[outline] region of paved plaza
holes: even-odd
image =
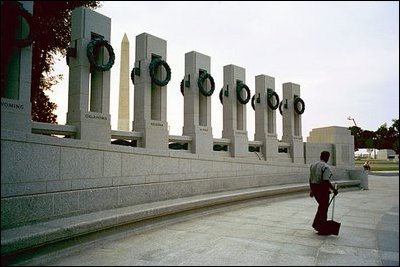
[[[316,201],[303,193],[256,200],[216,210],[193,214],[184,218],[179,218],[149,226],[142,227],[140,231],[122,231],[86,244],[77,244],[73,247],[34,259],[28,260],[23,264],[34,265],[120,265],[149,265],[153,266],[160,265],[289,265],[298,266],[303,265],[382,266],[399,265],[399,176],[381,176],[369,175],[369,190],[342,190],[335,201],[334,212],[334,219],[342,223],[339,236],[319,236],[310,226],[317,207]],[[330,219],[332,213],[331,207],[328,214]]]

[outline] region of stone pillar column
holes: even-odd
[[[276,130],[276,110],[279,105],[279,98],[275,92],[275,78],[265,75],[259,75],[255,77],[255,86],[256,84],[255,93],[255,135],[254,140],[263,142],[263,146],[262,150],[265,160],[274,160],[278,158],[278,142]]]
[[[134,113],[133,130],[143,133],[141,147],[168,150],[168,125],[166,117],[167,115],[167,95],[168,71],[166,62],[167,52],[167,41],[147,33],[142,33],[136,37],[136,57],[134,73]],[[159,61],[161,59],[163,63],[158,65],[154,71],[155,77],[162,83],[157,84],[155,79],[151,77],[151,63]]]
[[[293,83],[283,83],[283,101],[282,105],[283,127],[283,132],[282,141],[291,144],[290,153],[293,163],[304,163],[304,147],[302,137],[302,133],[301,114],[304,109],[304,103],[300,97],[300,85]]]
[[[211,122],[211,96],[213,92],[212,89],[215,89],[215,84],[211,74],[210,57],[194,51],[185,54],[184,102],[184,120],[183,135],[192,136],[192,145],[191,143],[192,152],[199,154],[211,154],[213,150],[213,142]],[[202,75],[200,81],[202,84],[203,94],[200,90],[198,82],[201,74]]]
[[[31,82],[32,60],[32,47],[31,42],[22,42],[16,43],[13,35],[17,35],[17,40],[28,40],[33,31],[30,18],[32,18],[33,6],[33,1],[21,1],[15,2],[7,1],[3,1],[2,6],[2,12],[8,9],[19,9],[23,14],[23,19],[19,21],[16,17],[12,15],[6,19],[9,24],[5,26],[11,33],[1,37],[1,55],[2,59],[1,74],[1,129],[5,129],[22,132],[30,133],[32,128],[31,111]],[[8,12],[5,16],[12,13]]]
[[[110,143],[111,139],[111,129],[109,109],[110,99],[110,70],[103,71],[98,70],[90,63],[87,55],[88,45],[96,38],[101,38],[110,44],[111,24],[111,19],[87,8],[81,7],[73,10],[71,20],[71,42],[70,47],[71,51],[75,51],[76,56],[69,56],[69,96],[68,103],[67,124],[77,126],[77,138],[83,140]],[[106,65],[114,62],[113,53],[113,49],[111,55],[104,45],[100,45],[95,60],[97,65]]]
[[[249,89],[245,84],[245,69],[234,65],[225,65],[223,71],[224,78],[223,97],[223,128],[222,137],[231,140],[230,150],[233,157],[246,157],[248,154],[248,139],[246,125],[246,105],[250,98],[250,91],[246,92],[245,88]],[[242,88],[239,93],[242,100],[245,100],[243,104],[238,101],[238,89]]]
[[[126,32],[121,43],[121,52],[120,75],[120,82],[119,95],[118,118],[118,130],[129,131],[130,126],[129,113],[129,86],[130,82],[129,73],[130,69],[129,64],[129,55],[130,57],[129,48],[129,41],[127,37]]]

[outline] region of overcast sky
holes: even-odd
[[[223,85],[223,66],[233,64],[246,69],[246,82],[253,96],[255,89],[255,76],[262,74],[275,77],[275,90],[282,100],[282,83],[292,82],[300,85],[301,97],[305,103],[305,111],[302,116],[302,133],[304,142],[313,128],[332,126],[350,127],[354,121],[346,119],[351,115],[361,129],[374,131],[384,123],[392,126],[392,119],[399,118],[399,1],[361,2],[259,2],[230,2],[220,1],[200,2],[102,1],[102,7],[94,10],[111,18],[111,41],[116,57],[115,63],[111,70],[111,103],[110,108],[112,129],[117,129],[121,37],[126,33],[130,43],[130,70],[135,64],[135,36],[145,32],[167,41],[167,61],[172,71],[172,77],[168,85],[167,120],[170,127],[170,134],[181,135],[183,124],[183,97],[180,92],[179,85],[184,75],[184,56],[187,52],[196,51],[211,57],[211,74],[215,79],[216,89],[212,97],[212,126],[214,139],[222,137],[223,110],[218,97],[219,90]],[[67,111],[68,81],[68,71],[64,58],[56,66],[55,73],[64,73],[64,80],[55,87],[50,99],[58,104],[57,114],[59,123],[64,125]],[[247,126],[249,141],[254,139],[254,112],[249,102],[247,108]],[[277,131],[279,140],[282,135],[282,117],[277,111]],[[133,85],[131,84],[131,120],[133,112]]]

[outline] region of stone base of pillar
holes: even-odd
[[[304,154],[304,145],[301,137],[297,138],[292,139],[291,144],[291,152],[292,162],[295,163],[299,163],[303,164],[305,163]]]
[[[168,123],[165,121],[160,121],[152,120],[147,122],[139,124],[134,122],[133,127],[134,130],[143,134],[142,139],[140,143],[141,147],[153,149],[168,150],[169,139],[168,138]]]
[[[227,133],[223,132],[223,138],[226,138],[231,140],[230,148],[231,156],[234,157],[247,157],[249,152],[248,151],[248,147],[249,145],[247,131],[237,130],[231,131],[233,132]]]
[[[98,142],[110,144],[111,140],[111,133],[110,114],[99,113],[95,112],[88,112],[81,111],[73,113],[67,113],[67,125],[73,125],[77,127],[77,134],[76,138],[82,140]]]
[[[263,137],[261,141],[263,142],[262,152],[265,160],[268,161],[274,161],[278,160],[279,155],[278,152],[278,143],[277,136],[276,134],[273,134]]]
[[[193,126],[195,127],[190,127],[190,129],[183,127],[183,135],[191,136],[192,137],[192,141],[191,146],[192,153],[208,155],[211,155],[213,152],[213,144],[212,127],[202,126]]]
[[[24,132],[31,133],[31,124],[32,126],[31,119],[31,102],[25,102],[18,100],[11,99],[5,98],[1,98],[1,129],[16,130],[20,132]]]

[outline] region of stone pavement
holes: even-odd
[[[186,216],[152,224],[143,225],[140,230],[132,231],[126,230],[88,242],[78,244],[50,254],[25,261],[25,265],[120,265],[150,265],[154,266],[167,265],[289,265],[297,266],[304,265],[380,266],[399,265],[399,175],[394,176],[369,176],[369,190],[340,191],[335,201],[334,212],[334,219],[342,223],[339,236],[320,236],[310,227],[317,207],[315,200],[302,193],[260,199],[216,209],[199,212]],[[330,219],[332,211],[330,207],[328,215]]]

